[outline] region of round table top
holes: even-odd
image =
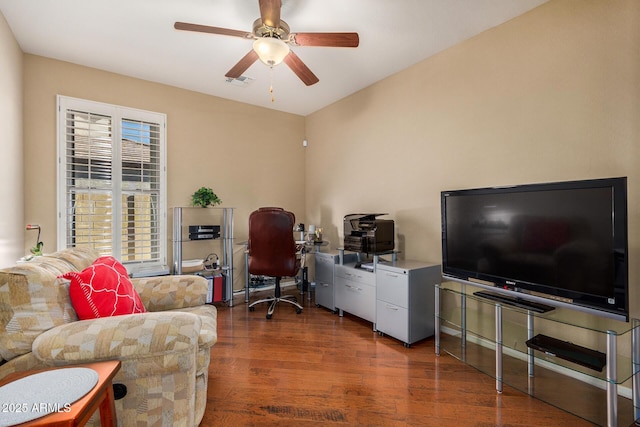
[[[98,381],[98,373],[93,369],[81,367],[71,367],[50,370],[29,375],[0,387],[0,401],[5,409],[0,420],[0,427],[15,425],[36,419],[57,411],[68,411],[70,405],[92,390]]]

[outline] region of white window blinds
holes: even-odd
[[[115,256],[134,274],[158,274],[166,272],[166,236],[165,115],[94,102],[58,96],[59,197],[58,247],[91,246],[102,254]]]

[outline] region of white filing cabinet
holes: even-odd
[[[400,260],[393,263],[378,263],[376,267],[376,329],[381,335],[387,334],[403,342],[406,348],[415,342],[434,335],[434,313],[435,285],[441,283],[441,266],[437,264],[431,264],[407,260]]]
[[[373,323],[375,331],[376,313],[376,278],[375,273],[355,267],[355,263],[335,265],[335,304],[341,317],[345,311]]]
[[[315,273],[314,280],[316,284],[315,289],[315,302],[317,306],[322,306],[336,312],[335,299],[335,267],[339,262],[339,251],[331,251],[329,252],[314,252],[313,255],[315,259]],[[347,262],[351,261],[355,261],[355,254],[345,254],[344,256]]]

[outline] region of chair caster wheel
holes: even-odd
[[[272,315],[271,314],[267,314],[266,317],[267,319],[271,319],[272,317]]]
[[[254,310],[255,312],[255,307],[249,307],[249,311],[253,312]]]
[[[297,308],[296,311],[297,314],[299,314],[303,311],[301,309]]]

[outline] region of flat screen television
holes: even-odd
[[[441,192],[442,236],[442,261],[443,277],[495,289],[498,293],[509,294],[537,302],[544,301],[553,306],[565,306],[628,322],[629,314],[628,301],[627,178],[615,178],[445,191]]]

